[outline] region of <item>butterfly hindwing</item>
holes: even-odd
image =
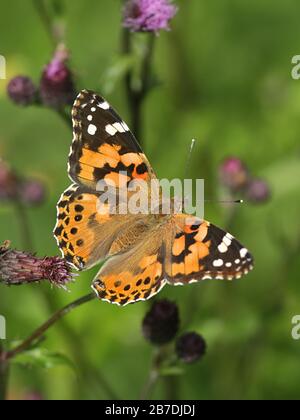
[[[140,238],[136,245],[129,249],[125,252],[113,257],[104,264],[93,283],[93,288],[96,292],[99,298],[105,301],[123,306],[132,303],[149,299],[159,292],[163,288],[166,283],[165,266],[165,239],[164,230],[159,230],[155,232],[150,229],[146,232],[141,232]]]

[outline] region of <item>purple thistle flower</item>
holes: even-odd
[[[68,53],[63,47],[59,47],[50,63],[45,68],[43,72],[40,84],[40,96],[43,104],[50,107],[56,108],[60,108],[63,106],[72,104],[76,95],[72,72],[67,65],[68,58]]]
[[[124,13],[123,26],[134,32],[157,32],[161,30],[169,30],[169,22],[176,14],[178,9],[175,5],[171,4],[169,0],[128,0],[124,8]]]
[[[29,179],[22,183],[19,188],[19,194],[21,199],[25,204],[35,206],[42,204],[45,198],[46,193],[45,188],[45,186],[39,181],[33,179]]]
[[[57,256],[53,257],[38,258],[31,254],[10,249],[10,243],[7,241],[4,245],[0,247],[0,281],[9,286],[12,285],[20,285],[39,282],[45,280],[58,287],[66,289],[67,284],[73,281],[74,276],[71,272],[71,268],[65,260]]]
[[[7,91],[8,95],[12,101],[18,105],[25,106],[31,105],[37,101],[37,89],[31,79],[25,76],[17,76],[10,81],[7,87]]]
[[[256,178],[252,180],[251,180],[248,186],[247,185],[246,196],[250,202],[254,203],[259,204],[267,202],[270,198],[271,197],[271,193],[270,188],[267,182],[261,179]]]
[[[234,157],[229,157],[223,161],[220,167],[219,173],[221,183],[226,187],[234,192],[243,190],[247,185],[250,179],[250,175],[247,167],[245,163],[241,159]]]

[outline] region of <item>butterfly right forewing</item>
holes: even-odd
[[[168,281],[170,284],[177,285],[192,283],[206,279],[234,280],[240,278],[244,275],[249,273],[253,268],[254,261],[252,256],[247,249],[230,234],[210,223],[189,215],[175,215],[176,232],[173,240],[171,260],[171,269],[168,274]]]

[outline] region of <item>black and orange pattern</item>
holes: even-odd
[[[149,186],[151,181],[157,179],[148,161],[127,125],[103,98],[92,92],[84,90],[78,95],[72,111],[74,132],[68,167],[70,177],[74,184],[64,192],[57,206],[57,222],[54,233],[63,255],[69,263],[79,270],[87,269],[106,260],[95,279],[92,286],[100,299],[123,306],[132,303],[148,299],[158,293],[167,283],[173,285],[182,285],[208,279],[218,279],[231,280],[239,278],[248,273],[253,267],[253,259],[247,249],[228,233],[207,222],[192,216],[181,214],[126,214],[122,215],[112,209],[108,204],[99,206],[102,196],[97,187],[99,180],[109,185],[113,183],[119,191],[128,186],[132,180],[144,180]],[[162,197],[158,197],[158,208]]]

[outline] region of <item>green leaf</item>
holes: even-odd
[[[159,372],[161,376],[178,376],[184,374],[184,372],[185,372],[183,368],[178,366],[169,366],[167,367],[163,367]]]
[[[77,369],[73,363],[68,357],[63,354],[55,352],[52,352],[46,349],[42,348],[35,348],[27,351],[17,356],[13,359],[13,363],[23,367],[37,367],[45,369],[50,369],[54,368],[58,366],[65,366],[70,368],[75,371]]]

